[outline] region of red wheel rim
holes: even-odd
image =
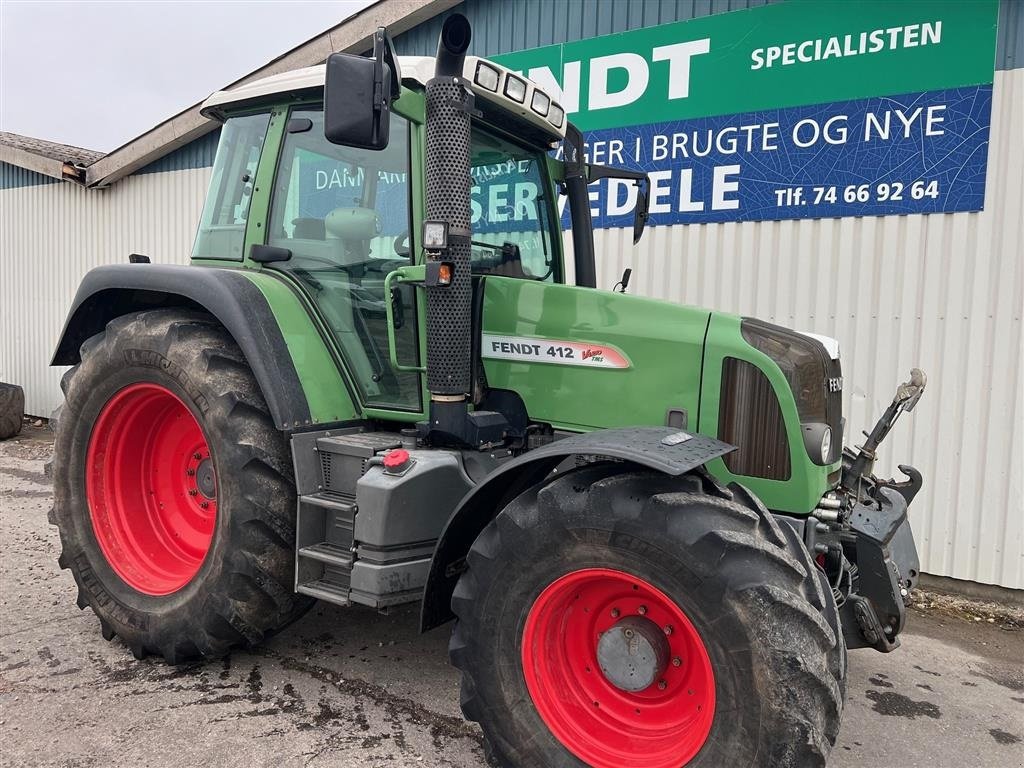
[[[141,593],[157,596],[173,593],[186,585],[198,571],[211,545],[217,511],[216,482],[208,443],[196,419],[184,402],[167,388],[151,383],[138,383],[119,390],[102,409],[92,429],[86,459],[86,493],[94,534],[109,565],[125,583]]]
[[[690,762],[706,741],[714,718],[715,690],[711,662],[698,632],[679,606],[650,583],[622,571],[594,568],[572,572],[554,581],[539,596],[527,616],[522,645],[522,661],[527,688],[542,719],[559,741],[572,753],[595,768],[677,768]],[[644,616],[665,631],[671,658],[656,682],[641,691],[629,692],[611,683],[601,670],[597,650],[598,639],[624,617]]]

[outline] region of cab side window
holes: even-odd
[[[289,272],[307,289],[338,341],[365,402],[376,407],[420,410],[420,383],[418,374],[393,372],[389,362],[385,308],[388,301],[394,307],[399,361],[413,365],[418,363],[415,296],[411,286],[396,287],[391,296],[384,296],[384,278],[397,267],[410,263],[411,237],[409,170],[409,124],[405,119],[393,114],[389,146],[380,152],[330,144],[324,137],[321,108],[292,110],[275,182],[267,244],[290,249],[293,258],[276,266]]]
[[[193,250],[193,257],[242,260],[245,232],[254,180],[269,122],[269,113],[229,118],[222,129],[210,184]]]

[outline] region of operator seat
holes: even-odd
[[[370,258],[370,242],[380,234],[380,224],[376,210],[360,207],[351,207],[347,208],[337,208],[328,213],[324,221],[327,238],[340,241],[342,246],[341,257],[341,264],[364,261]]]

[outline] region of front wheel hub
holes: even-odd
[[[212,461],[210,457],[206,456],[200,460],[198,466],[195,471],[196,485],[200,494],[208,500],[213,500],[216,496],[216,480]]]
[[[618,622],[602,634],[597,644],[597,656],[601,671],[612,684],[621,690],[634,693],[644,690],[662,679],[662,675],[669,663],[670,647],[664,631],[650,620],[643,617],[627,617]]]

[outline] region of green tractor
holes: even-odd
[[[315,600],[380,609],[418,601],[423,631],[454,620],[449,656],[462,675],[461,708],[482,727],[494,761],[507,766],[823,766],[837,735],[844,702],[847,648],[895,649],[919,563],[906,515],[922,476],[909,466],[901,483],[873,475],[874,452],[901,412],[914,407],[925,381],[916,369],[859,450],[843,450],[842,379],[837,342],[750,319],[597,289],[588,183],[611,176],[637,188],[636,239],[646,224],[646,175],[586,163],[584,141],[552,94],[499,65],[467,55],[471,28],[455,14],[444,25],[436,58],[398,58],[383,28],[369,57],[333,54],[326,65],[282,74],[212,95],[203,111],[224,124],[190,267],[154,265],[144,255],[87,273],[74,301],[52,363],[68,366],[55,444],[55,521],[81,606],[94,609],[106,640],[118,635],[138,658],[154,653],[174,664],[256,644],[299,617]],[[560,221],[563,201],[569,209],[575,284],[567,284]]]

